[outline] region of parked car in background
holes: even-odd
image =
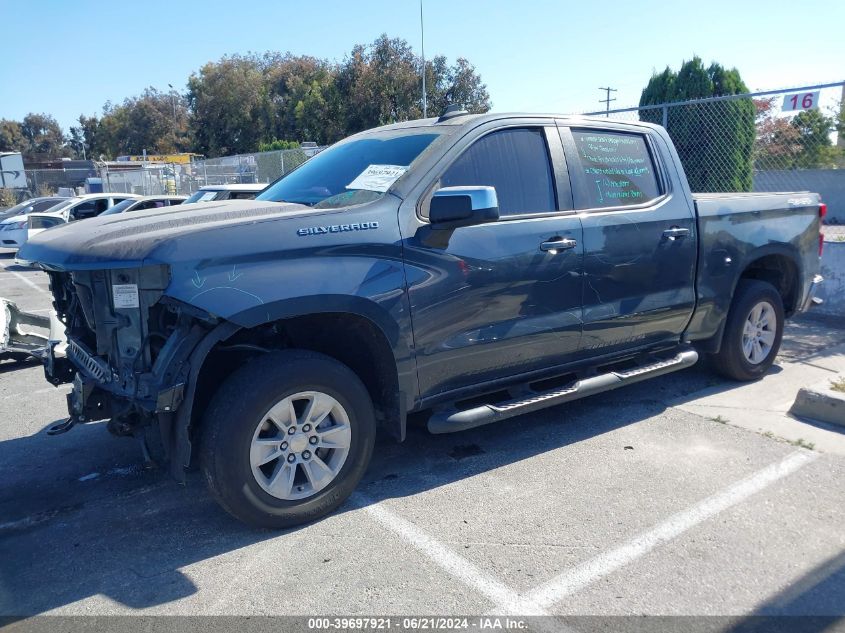
[[[235,199],[254,199],[258,193],[264,190],[268,186],[265,184],[227,184],[225,185],[209,185],[201,188],[186,199],[185,204],[201,202],[217,201]]]
[[[43,212],[51,209],[69,198],[65,197],[50,196],[52,197],[39,197],[31,198],[5,210],[0,215],[0,222],[10,218],[35,212]]]
[[[187,196],[173,195],[152,195],[143,197],[139,199],[128,199],[123,201],[104,211],[101,215],[112,215],[127,212],[138,211],[147,209],[162,208],[180,205],[186,200]]]
[[[49,210],[38,215],[42,217],[50,217],[58,219],[58,224],[97,216],[115,205],[128,199],[136,200],[142,197],[135,194],[108,194],[86,194],[67,199],[49,208]],[[28,238],[30,212],[29,216],[25,214],[19,214],[0,222],[0,247],[18,249],[25,243]]]

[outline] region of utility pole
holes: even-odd
[[[423,118],[427,118],[427,106],[426,83],[426,67],[424,47],[424,33],[423,10],[423,0],[420,0],[420,16],[421,38],[422,66],[422,96]]]
[[[606,116],[609,117],[610,105],[611,102],[616,100],[616,98],[611,99],[610,94],[612,92],[617,92],[617,90],[610,87],[600,87],[599,90],[606,91],[606,98],[598,101],[606,104]]]
[[[170,90],[170,97],[172,108],[173,123],[174,129],[174,135],[176,131],[176,113],[175,90],[172,85],[168,83]]]

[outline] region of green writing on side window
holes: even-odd
[[[608,207],[643,203],[658,197],[660,193],[653,162],[643,137],[635,134],[598,133],[573,130],[573,135],[583,171],[591,185],[587,188],[588,196],[588,207]]]

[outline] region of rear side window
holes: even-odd
[[[500,212],[504,215],[529,214],[556,210],[554,186],[549,156],[542,128],[515,128],[494,132],[476,141],[448,168],[441,178],[440,187],[469,186],[492,186],[496,189]]]
[[[229,199],[254,199],[258,192],[244,192],[232,191],[229,195]]]
[[[661,196],[654,163],[645,141],[641,135],[592,130],[571,130],[585,184],[587,208],[626,206],[642,204]]]

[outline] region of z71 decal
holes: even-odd
[[[316,235],[339,232],[378,229],[380,224],[376,221],[357,223],[323,226],[317,226],[297,229],[297,234],[301,236]]]

